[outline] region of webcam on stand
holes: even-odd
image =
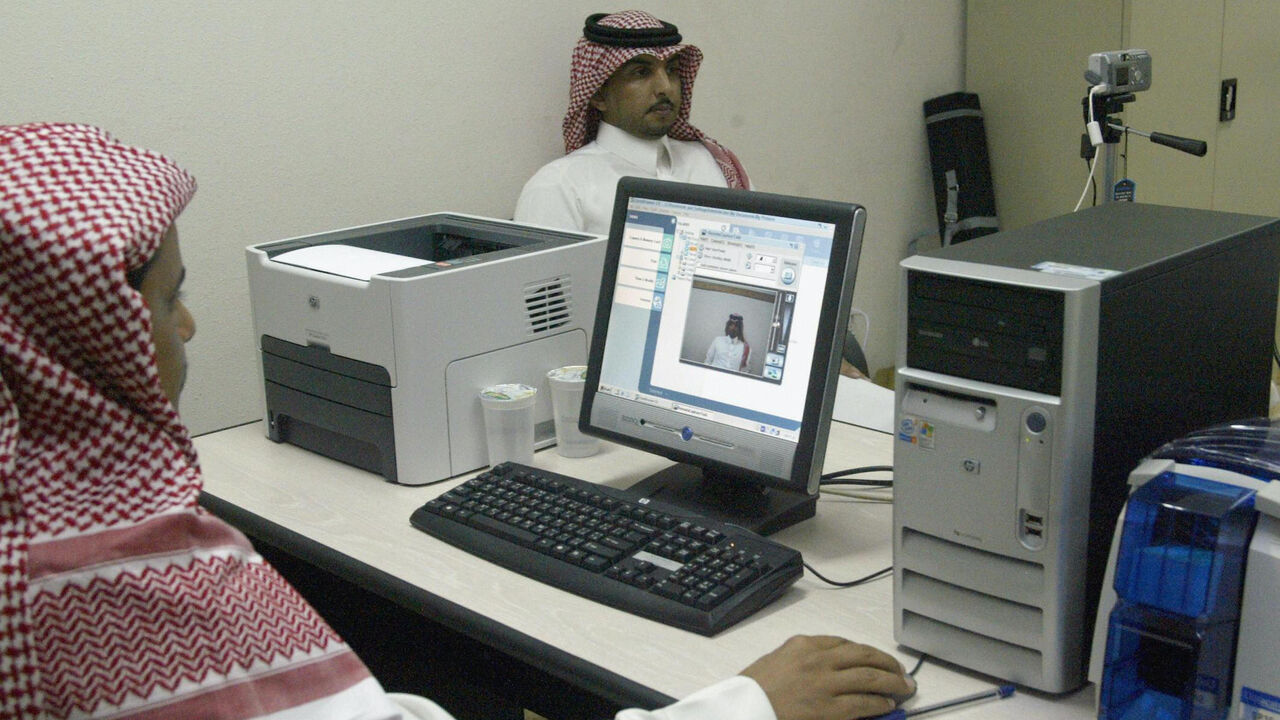
[[[1152,57],[1145,49],[1131,49],[1090,54],[1084,78],[1090,85],[1089,93],[1082,101],[1087,133],[1082,137],[1081,156],[1090,161],[1089,178],[1076,208],[1080,208],[1092,182],[1099,147],[1104,157],[1103,202],[1136,200],[1136,184],[1130,178],[1116,179],[1117,144],[1130,133],[1145,137],[1155,143],[1201,157],[1207,153],[1207,142],[1156,132],[1146,132],[1126,126],[1114,115],[1123,111],[1124,105],[1136,99],[1134,93],[1150,89],[1152,80]]]

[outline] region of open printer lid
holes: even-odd
[[[404,278],[418,277],[445,270],[494,261],[533,251],[549,249],[580,242],[593,236],[551,229],[516,225],[479,217],[447,213],[439,213],[278,241],[257,246],[271,261],[367,282],[375,275]]]

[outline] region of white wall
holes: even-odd
[[[182,413],[197,434],[256,418],[261,403],[242,248],[253,243],[442,210],[509,218],[521,185],[537,167],[561,153],[560,120],[566,103],[569,53],[587,13],[610,9],[593,0],[423,0],[347,2],[308,0],[14,2],[0,10],[0,42],[5,58],[0,76],[0,124],[42,120],[88,122],[106,128],[122,140],[166,153],[197,175],[201,190],[178,224],[189,274],[188,297],[200,329],[189,349],[192,367]],[[695,91],[693,122],[739,154],[759,189],[863,203],[870,213],[854,305],[873,318],[867,352],[873,369],[893,364],[898,262],[910,238],[935,230],[921,107],[924,99],[962,88],[963,0],[798,0],[794,1],[652,0],[642,7],[670,21],[707,53]]]

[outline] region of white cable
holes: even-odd
[[[829,496],[838,496],[846,500],[866,503],[889,504],[893,502],[892,487],[879,488],[871,487],[860,489],[855,489],[840,487],[822,486],[822,494]]]
[[[1095,149],[1094,156],[1090,162],[1089,171],[1083,191],[1073,211],[1078,211],[1082,205],[1092,183],[1099,152],[1098,147],[1103,144],[1103,137],[1101,129],[1098,123],[1095,119],[1093,98],[1096,93],[1109,87],[1104,84],[1099,84],[1090,88],[1088,99],[1089,119],[1086,127],[1092,145]]]
[[[1092,146],[1096,148],[1102,144],[1104,140],[1101,128],[1095,117],[1093,98],[1096,93],[1109,88],[1104,84],[1099,84],[1090,88],[1088,99],[1089,120],[1086,126],[1087,130]]]
[[[1085,197],[1089,191],[1090,185],[1093,181],[1093,176],[1097,160],[1097,155],[1096,153],[1090,164],[1089,173],[1082,193],[1073,211],[1074,212],[1079,210],[1083,203]]]
[[[1093,102],[1092,104],[1093,95],[1098,92],[1106,92],[1111,90],[1110,86],[1104,83],[1100,83],[1090,88],[1089,99],[1089,122],[1095,122],[1095,116],[1093,110]]]

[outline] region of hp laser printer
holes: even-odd
[[[273,441],[290,443],[380,474],[392,483],[423,484],[459,474],[488,464],[479,391],[490,383],[519,382],[542,388],[548,369],[585,362],[603,263],[604,238],[444,212],[249,246],[247,255],[254,329],[260,352],[267,434]],[[542,446],[555,441],[550,391],[540,392],[535,413],[535,444]]]
[[[1109,720],[1221,720],[1228,717],[1252,720],[1280,717],[1280,667],[1275,663],[1280,644],[1275,602],[1280,588],[1280,433],[1271,420],[1257,420],[1207,428],[1162,446],[1133,470],[1128,480],[1132,491],[1113,543],[1096,630],[1089,678],[1099,684],[1099,718]]]

